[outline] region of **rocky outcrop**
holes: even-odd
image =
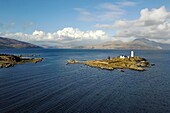
[[[44,59],[42,58],[30,58],[22,57],[14,55],[4,54],[0,54],[0,68],[6,68],[11,67],[17,64],[21,64],[29,62],[35,63],[40,62]]]
[[[69,60],[68,59],[66,64],[71,64],[80,63],[82,62],[72,59]]]
[[[94,60],[93,60],[81,62],[81,64],[88,65],[88,66],[98,68],[110,70],[119,69],[128,69],[140,71],[145,71],[145,67],[149,67],[150,65],[150,64],[146,59],[138,57],[139,56],[134,56],[136,57],[125,58],[115,57],[111,59]],[[72,62],[67,62],[67,64],[71,64],[80,63],[80,61],[72,60]]]

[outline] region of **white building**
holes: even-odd
[[[124,59],[127,58],[134,57],[135,55],[134,51],[131,51],[130,56],[128,56],[122,55],[118,57]]]
[[[131,51],[131,55],[129,56],[134,57],[134,51]]]
[[[120,58],[124,59],[125,58],[128,56],[121,55]]]

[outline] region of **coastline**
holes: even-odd
[[[73,60],[67,60],[67,63],[65,64],[83,64],[91,67],[103,69],[109,70],[120,69],[127,69],[139,71],[145,71],[146,66],[147,67],[150,67],[151,66],[149,62],[144,58],[143,58],[136,56],[135,57],[125,58],[115,57],[106,59],[96,60],[79,61],[75,60],[71,59]]]
[[[41,62],[43,59],[44,58],[34,58],[32,57],[36,55],[30,55],[27,57],[26,55],[22,55],[16,56],[18,55],[4,54],[0,54],[0,68],[7,68],[15,66],[13,65],[28,63],[28,62],[35,63]]]

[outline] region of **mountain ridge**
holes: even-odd
[[[126,49],[124,50],[129,49],[144,50],[170,50],[170,44],[166,44],[153,41],[150,40],[145,38],[139,38],[135,39],[129,42],[115,41],[108,42],[101,44],[96,45],[82,46],[80,47],[76,46],[78,47],[74,47],[72,48],[87,49],[122,49],[122,50]]]
[[[0,37],[0,49],[11,48],[40,48],[42,47],[32,44],[31,44],[27,42],[20,41],[15,39],[12,39],[4,37]]]

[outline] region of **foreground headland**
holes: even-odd
[[[145,67],[149,67],[150,65],[150,63],[144,58],[138,57],[140,56],[129,57],[125,57],[121,58],[119,55],[118,57],[114,57],[112,58],[108,57],[107,59],[95,60],[82,61],[72,60],[67,60],[67,64],[79,64],[77,63],[81,64],[88,65],[88,66],[98,68],[110,70],[119,69],[127,69],[139,71],[145,71]]]
[[[35,63],[39,62],[43,60],[43,58],[34,58],[26,57],[22,57],[22,55],[20,56],[13,55],[7,54],[0,54],[0,68],[6,68],[11,67],[17,64],[23,64],[28,62]]]

